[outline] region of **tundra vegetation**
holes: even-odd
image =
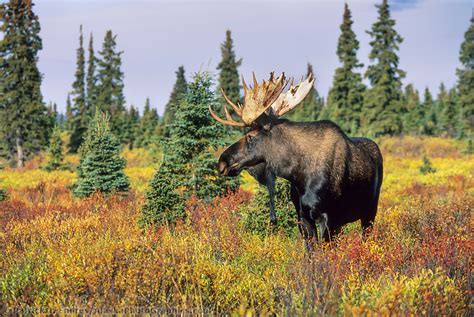
[[[76,181],[76,173],[60,170],[49,172],[35,168],[43,162],[38,157],[23,170],[6,169],[1,171],[2,186],[8,189],[9,200],[0,203],[1,217],[0,300],[4,308],[42,306],[58,309],[63,306],[98,307],[119,309],[130,306],[154,306],[182,309],[207,309],[217,312],[311,314],[361,314],[366,313],[430,315],[462,315],[468,312],[470,260],[473,251],[470,225],[474,203],[474,158],[461,153],[464,142],[438,138],[399,137],[379,139],[384,157],[385,177],[377,216],[372,233],[364,241],[358,223],[348,225],[332,246],[321,244],[309,258],[296,226],[295,212],[285,192],[285,183],[277,186],[277,204],[278,228],[269,226],[265,189],[260,189],[251,176],[244,173],[242,189],[208,202],[191,196],[184,209],[185,219],[172,226],[166,225],[153,228],[142,228],[138,224],[148,182],[153,176],[154,169],[142,149],[122,152],[128,163],[124,173],[131,179],[130,195],[105,197],[95,194],[86,199],[75,199],[67,188]],[[419,169],[423,164],[420,153],[428,155],[437,172],[422,174]],[[76,157],[67,154],[66,161],[75,163]]]
[[[441,83],[437,94],[425,88],[421,95],[413,83],[405,83],[405,72],[398,68],[398,51],[401,40],[387,0],[377,5],[378,17],[370,31],[370,64],[365,72],[357,57],[359,46],[349,6],[345,4],[337,50],[339,62],[328,97],[324,99],[313,83],[301,106],[285,115],[295,121],[333,120],[351,137],[366,136],[375,139],[384,157],[384,177],[378,211],[371,233],[364,238],[357,222],[343,226],[343,233],[329,244],[319,241],[309,255],[298,230],[298,219],[289,195],[291,184],[278,178],[275,189],[276,226],[269,223],[268,192],[245,170],[238,179],[222,179],[214,167],[225,147],[241,137],[241,130],[224,128],[209,118],[208,105],[218,110],[225,101],[213,87],[227,89],[235,102],[241,98],[238,73],[245,59],[239,58],[230,31],[226,32],[216,79],[204,72],[187,77],[183,65],[176,70],[176,81],[162,117],[152,99],[146,98],[143,108],[128,104],[124,94],[120,36],[108,29],[99,52],[95,52],[93,33],[84,35],[80,26],[75,70],[70,92],[59,112],[56,102],[45,103],[41,91],[42,75],[37,66],[39,52],[42,48],[40,19],[31,0],[10,0],[0,3],[0,167],[0,314],[37,307],[64,314],[63,308],[81,308],[86,313],[99,308],[120,312],[131,307],[153,308],[165,312],[181,312],[277,315],[468,315],[471,296],[472,231],[471,226],[474,203],[474,162],[472,141],[474,121],[474,18],[470,22],[461,45],[457,81],[451,88]],[[317,64],[313,60],[306,70],[317,78]]]

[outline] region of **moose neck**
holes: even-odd
[[[302,149],[295,138],[298,134],[293,125],[289,121],[285,121],[278,124],[273,127],[263,149],[266,163],[277,177],[282,177],[298,187],[304,185],[304,175],[301,171],[300,159],[302,156]]]

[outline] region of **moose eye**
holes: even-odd
[[[254,136],[250,135],[246,135],[246,139],[247,143],[253,143],[254,139]]]

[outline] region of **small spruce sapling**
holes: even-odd
[[[436,171],[431,162],[426,154],[424,154],[422,158],[423,163],[421,167],[420,168],[420,173],[424,175],[431,173],[435,173]]]
[[[49,149],[48,147],[49,160],[46,166],[45,165],[45,170],[50,171],[61,169],[65,167],[64,162],[64,156],[62,148],[63,143],[61,139],[61,132],[60,127],[56,125],[53,130],[52,137],[51,135]]]
[[[120,156],[120,141],[111,133],[109,123],[109,117],[96,109],[96,113],[86,134],[84,141],[79,150],[81,157],[79,165],[77,170],[78,174],[78,180],[73,189],[74,195],[81,198],[89,196],[96,191],[106,195],[115,192],[127,192],[129,189],[129,180],[123,170],[126,165],[126,160]]]

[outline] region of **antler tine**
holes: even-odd
[[[241,75],[243,87],[244,89],[244,93],[246,96],[248,92],[248,88],[245,82],[243,75]]]
[[[228,120],[224,120],[222,119],[214,113],[210,105],[209,106],[209,110],[212,117],[217,121],[223,124],[227,125],[240,127],[244,127],[246,125],[243,123],[237,122],[233,120],[228,112],[226,107],[224,108],[226,113],[226,116]],[[230,120],[229,118],[230,116]]]
[[[257,89],[258,85],[258,83],[254,72],[252,71],[253,82],[254,86],[254,87],[252,88]]]
[[[242,115],[242,111],[241,107],[240,107],[232,102],[226,95],[223,89],[221,87],[221,92],[223,96],[227,103],[231,105],[234,111],[241,117]]]
[[[283,91],[288,84],[289,81],[290,80],[285,78],[284,73],[278,77],[278,80],[275,87],[279,89],[276,89],[277,95],[280,96]]]
[[[226,105],[224,105],[224,110],[226,117],[226,119],[230,121],[234,121],[228,110]]]

